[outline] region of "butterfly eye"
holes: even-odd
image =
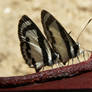
[[[29,42],[31,40],[27,37],[26,36],[26,41]]]

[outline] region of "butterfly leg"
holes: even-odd
[[[56,63],[58,67],[62,67],[62,65],[59,59],[59,54],[56,53],[57,56]]]
[[[44,65],[42,68],[42,71],[44,71]]]
[[[89,56],[90,56],[88,51],[87,53],[89,58]]]
[[[80,60],[78,56],[77,57],[77,58],[80,64]]]
[[[72,57],[72,65],[74,61],[74,60]]]
[[[83,51],[83,56],[84,60],[86,60],[85,57],[85,51]]]
[[[87,60],[89,58],[92,53],[92,51],[87,51],[87,57],[88,55]]]
[[[88,60],[89,56],[90,58],[90,54],[92,54],[92,51],[90,50],[84,50],[88,53],[86,55]],[[85,60],[86,60],[86,59],[85,58]]]
[[[67,67],[69,65],[69,61],[67,61]]]
[[[68,64],[69,66],[69,62],[68,60]]]
[[[89,59],[90,55],[91,53],[92,55],[92,51],[87,51],[88,57]]]

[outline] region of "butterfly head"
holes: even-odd
[[[80,46],[79,42],[76,42],[77,45],[79,49],[77,53],[77,55],[79,55],[84,52],[84,49],[80,48]]]

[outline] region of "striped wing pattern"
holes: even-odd
[[[22,54],[26,62],[30,67],[34,67],[37,73],[43,66],[47,65],[50,65],[50,67],[53,63],[53,58],[54,54],[52,50],[44,36],[43,36],[41,32],[38,28],[33,22],[30,18],[25,15],[23,16],[22,17],[19,22],[18,29],[18,33],[20,41],[20,45]]]
[[[59,63],[56,61],[59,61],[63,63],[63,64],[67,64],[66,63],[68,60],[77,56],[79,50],[79,46],[76,43],[70,36],[57,20],[48,12],[45,10],[44,9],[41,13],[41,20],[45,35],[46,35],[46,39],[43,35],[39,29],[36,25],[28,16],[24,15],[22,17],[19,22],[18,29],[18,35],[19,37],[21,50],[23,57],[28,65],[31,67],[35,68],[36,72],[39,72],[40,69],[45,66],[51,66],[56,63]]]
[[[66,31],[61,25],[50,13],[45,10],[44,9],[41,13],[41,19],[44,30],[44,32],[49,42],[49,44],[50,42],[55,52],[59,53],[60,57],[60,61],[63,62],[64,65],[70,58],[76,57],[77,53],[78,53],[79,47],[76,43],[70,36]]]

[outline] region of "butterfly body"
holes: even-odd
[[[18,32],[20,41],[20,45],[22,54],[26,62],[30,67],[34,67],[37,73],[40,69],[45,66],[51,66],[56,63],[61,62],[65,65],[68,60],[77,56],[79,52],[79,45],[76,44],[76,43],[65,30],[55,18],[48,12],[44,10],[43,10],[41,14],[41,19],[45,35],[46,35],[46,39],[43,35],[39,29],[33,21],[27,16],[26,15],[22,16],[22,17],[19,22],[18,28]]]

